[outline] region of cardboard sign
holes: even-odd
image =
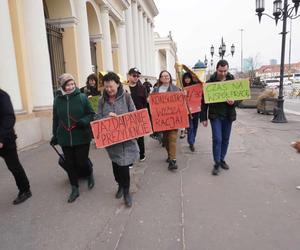
[[[225,102],[228,100],[241,100],[250,99],[250,89],[249,80],[245,79],[239,79],[241,80],[226,81],[222,82],[206,83],[204,86],[204,95],[205,103],[212,103]]]
[[[99,96],[90,96],[92,97],[88,97],[88,99],[95,113],[96,111],[97,113],[98,107]]]
[[[151,94],[149,98],[150,109],[152,120],[152,124],[154,132],[172,130],[180,128],[185,128],[189,127],[188,114],[186,103],[186,98],[183,92],[168,92],[166,93],[159,93]]]
[[[187,92],[187,100],[190,111],[192,113],[200,112],[201,110],[202,92],[202,84],[195,84],[184,88]]]
[[[97,148],[103,148],[111,145],[130,140],[136,138],[153,133],[152,132],[151,124],[147,108],[136,111],[127,113],[116,117],[112,117],[99,120],[91,122],[91,126]]]

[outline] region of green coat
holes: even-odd
[[[85,94],[82,94],[77,87],[74,92],[70,94],[63,95],[60,93],[56,96],[54,100],[53,111],[53,136],[57,138],[58,144],[61,146],[74,146],[84,144],[89,144],[91,140],[91,136],[90,123],[93,119],[94,115],[94,112]]]

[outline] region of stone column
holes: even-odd
[[[155,50],[155,77],[158,77],[161,70],[160,59],[159,50]]]
[[[126,41],[125,27],[125,23],[124,21],[120,21],[118,24],[119,45],[120,67],[120,73],[125,77],[128,70],[127,61]]]
[[[148,32],[147,21],[147,17],[145,13],[144,12],[143,19],[143,23],[144,35],[145,55],[145,75],[149,75],[149,39]]]
[[[79,78],[80,80],[79,85],[84,87],[87,76],[92,73],[92,65],[91,61],[90,42],[89,37],[88,22],[86,4],[86,0],[75,0],[74,3],[78,20],[78,23],[76,27],[77,31],[77,41],[78,49],[79,69],[79,73],[80,71]]]
[[[0,68],[0,87],[4,90],[10,95],[15,111],[19,111],[23,110],[23,107],[20,92],[18,74],[17,68],[15,51],[12,32],[11,25],[9,8],[7,0],[3,0],[5,1],[0,1],[0,35],[1,33],[0,40],[0,63],[1,67]]]
[[[135,61],[135,66],[139,68],[141,67],[141,61],[140,44],[139,26],[138,12],[137,3],[137,1],[136,0],[132,0],[132,15],[133,19],[132,20],[133,24],[134,40]]]
[[[101,34],[97,34],[99,35],[90,35],[90,41],[94,42],[96,45],[96,52],[97,70],[98,72],[103,71],[103,47],[102,49],[103,41],[103,35]]]
[[[135,53],[134,46],[134,40],[133,29],[132,14],[132,10],[130,6],[125,12],[125,19],[126,25],[125,23],[126,29],[126,35],[127,53],[127,59],[128,68],[131,68],[135,66],[135,58],[134,51]]]
[[[103,66],[105,71],[113,71],[112,48],[111,45],[110,24],[109,26],[109,7],[105,5],[102,5],[100,9],[101,19],[102,28],[103,36],[103,47],[104,57]]]
[[[65,17],[67,18],[51,19],[47,20],[47,23],[64,29],[63,36],[63,44],[64,52],[65,68],[66,72],[67,72],[73,75],[77,83],[80,83],[80,76],[79,78],[80,72],[78,54],[77,38],[76,31],[76,27],[78,23],[78,19],[75,17]]]
[[[31,94],[33,110],[36,111],[52,108],[53,102],[53,92],[52,88],[50,59],[49,55],[46,32],[43,5],[42,0],[24,0],[20,2],[23,28],[24,40],[26,55],[25,62],[28,68],[29,82],[31,85]]]
[[[174,66],[175,62],[174,56],[171,51],[170,49],[166,49],[166,62],[167,70],[171,73],[173,80],[175,77],[175,70]]]
[[[154,26],[152,22],[150,25],[150,37],[151,35],[150,40],[151,46],[152,62],[152,74],[155,75],[156,73],[156,67],[155,63],[156,65],[155,56],[155,45],[154,34],[153,30]]]
[[[138,12],[139,18],[139,30],[140,46],[140,50],[141,64],[140,69],[143,76],[145,73],[145,45],[144,34],[143,17],[143,12],[141,7],[140,5],[138,9],[140,11]]]

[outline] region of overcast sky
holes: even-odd
[[[177,44],[179,61],[185,65],[193,66],[199,59],[203,61],[206,54],[209,61],[211,60],[210,49],[212,43],[215,48],[215,55],[218,51],[222,35],[227,48],[227,53],[229,53],[231,44],[234,43],[236,48],[236,52],[233,58],[230,56],[225,58],[229,61],[230,67],[237,67],[240,71],[241,63],[241,31],[238,29],[244,29],[243,34],[243,52],[244,58],[249,57],[257,58],[258,65],[269,64],[270,59],[276,59],[280,64],[281,42],[282,36],[278,34],[282,31],[282,21],[279,21],[276,28],[275,21],[265,16],[262,17],[261,25],[258,21],[258,17],[255,14],[255,0],[226,0],[222,1],[204,0],[187,0],[181,1],[159,0],[155,0],[159,13],[155,20],[155,31],[162,36],[167,36],[170,29],[172,32],[173,39]],[[292,22],[292,50],[291,62],[300,62],[300,17]],[[266,0],[265,13],[272,14],[273,0]],[[286,62],[288,62],[289,42],[290,36],[288,32],[286,46]],[[218,58],[214,55],[214,63]],[[290,24],[288,23],[288,31],[290,30]],[[300,7],[298,13],[300,15]],[[289,0],[290,4],[293,1]]]

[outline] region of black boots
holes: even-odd
[[[221,168],[225,169],[226,170],[230,169],[229,168],[229,167],[225,161],[221,160],[220,164]]]
[[[219,171],[220,164],[218,161],[217,164],[216,162],[212,171],[212,175],[218,175]]]
[[[90,190],[94,187],[95,183],[93,173],[91,173],[91,175],[87,177],[88,186],[88,190],[89,188]]]
[[[176,160],[170,160],[169,163],[168,169],[171,170],[176,170],[178,167],[176,163]]]
[[[193,144],[190,144],[189,147],[190,148],[191,152],[195,152],[195,148]]]
[[[132,200],[131,196],[129,192],[129,188],[124,188],[123,191],[124,200],[125,204],[127,207],[131,207],[132,205]]]
[[[116,191],[115,197],[116,199],[120,199],[123,195],[123,188],[120,184],[118,187],[117,193]]]
[[[77,198],[78,196],[79,198],[79,188],[75,186],[72,186],[71,194],[70,194],[68,199],[68,203],[70,203],[74,202]]]
[[[26,191],[20,192],[22,191],[20,191],[17,197],[13,202],[14,205],[17,205],[25,201],[32,196],[32,194],[30,190]]]

